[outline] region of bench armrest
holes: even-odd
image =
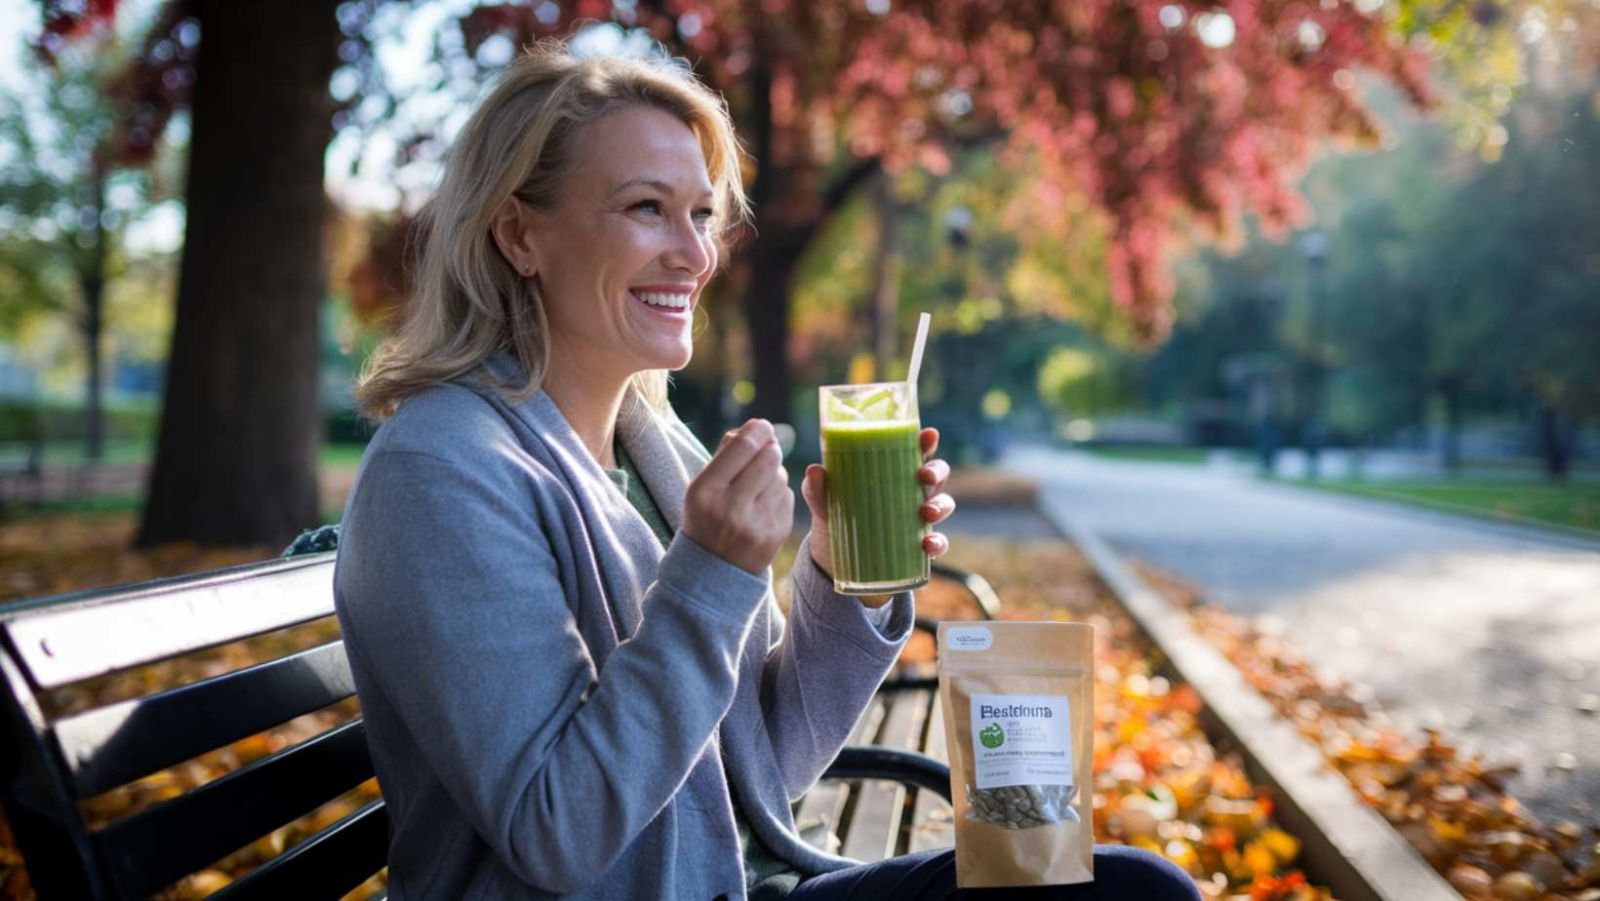
[[[975,572],[968,571],[941,561],[936,560],[931,562],[931,571],[936,576],[956,582],[965,589],[978,608],[982,619],[993,620],[999,618],[1001,607],[999,596],[987,579]]]
[[[935,792],[947,802],[951,801],[949,767],[944,763],[921,753],[878,746],[845,746],[823,776],[824,779],[887,779]]]
[[[993,620],[998,618],[1001,607],[1000,599],[990,583],[981,575],[936,560],[930,565],[934,576],[955,582],[965,590],[978,609],[981,620]],[[912,676],[898,675],[883,682],[879,690],[880,694],[891,694],[911,690],[937,689],[938,683],[934,676]],[[936,637],[940,620],[918,617],[914,621],[914,629]]]

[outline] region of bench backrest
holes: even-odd
[[[352,719],[189,791],[94,829],[80,812],[80,802],[348,698],[355,692],[342,642],[337,640],[201,681],[51,719],[45,695],[61,688],[332,615],[333,552],[171,579],[0,606],[0,665],[5,683],[6,742],[0,760],[0,797],[41,898],[141,898],[203,868],[350,791],[373,776],[362,723]],[[385,864],[388,820],[379,800],[334,823],[213,897],[236,898],[337,897],[372,876]]]
[[[163,661],[331,617],[334,553],[327,552],[151,582],[0,605],[0,704],[6,735],[0,750],[0,798],[41,898],[140,899],[217,861],[365,783],[373,774],[360,718],[348,720],[176,797],[97,827],[84,818],[79,803],[354,696],[354,687],[342,641],[334,640],[188,684],[54,716],[50,695]],[[218,899],[340,897],[386,865],[389,819],[379,799],[336,821],[213,896]],[[935,562],[935,574],[965,586],[986,619],[998,612],[999,600],[982,577]],[[931,687],[931,678],[898,678],[885,684],[884,691]],[[832,775],[878,775],[845,768]]]

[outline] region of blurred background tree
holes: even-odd
[[[953,352],[999,367],[948,383],[951,409],[981,422],[989,410],[1039,411],[1037,372],[1055,349],[1046,342],[1011,351],[1019,326],[1097,356],[1125,398],[1191,395],[1161,377],[1235,351],[1293,374],[1288,406],[1338,411],[1352,388],[1410,380],[1388,410],[1357,404],[1371,431],[1417,416],[1419,385],[1456,384],[1451,359],[1470,358],[1474,339],[1434,343],[1427,364],[1343,368],[1356,327],[1324,294],[1386,290],[1395,277],[1422,286],[1423,271],[1392,261],[1361,274],[1345,271],[1348,237],[1335,231],[1314,290],[1292,264],[1273,285],[1239,285],[1257,311],[1236,316],[1223,296],[1173,306],[1174,272],[1235,265],[1218,254],[1172,269],[1197,240],[1236,252],[1256,237],[1282,238],[1314,209],[1294,187],[1326,141],[1375,148],[1382,136],[1368,98],[1397,111],[1429,107],[1439,84],[1465,158],[1505,155],[1511,106],[1556,36],[1582,51],[1595,11],[1580,0],[1307,4],[1296,0],[1047,3],[734,0],[543,0],[509,3],[296,0],[267,16],[249,7],[196,0],[164,0],[120,81],[118,158],[146,160],[174,116],[190,118],[186,232],[161,431],[140,541],[273,542],[316,520],[315,469],[320,433],[317,364],[330,265],[335,296],[367,326],[382,326],[405,293],[405,239],[452,136],[484,81],[538,36],[574,36],[581,52],[650,52],[653,45],[689,59],[699,75],[726,96],[750,153],[749,184],[759,219],[708,302],[703,350],[677,394],[709,432],[735,404],[753,414],[795,419],[796,377],[894,374],[911,312],[930,307]],[[43,0],[42,53],[54,57],[119,10],[115,0]],[[325,183],[383,183],[382,198],[329,210]],[[1570,379],[1524,366],[1525,382],[1576,411]],[[1218,330],[1208,316],[1238,319],[1257,337],[1215,336],[1203,352],[1189,341]],[[1425,330],[1436,310],[1419,296],[1406,328]],[[1144,361],[1176,321],[1179,340]],[[337,345],[350,353],[372,340],[341,334]],[[1199,383],[1228,380],[1208,370]]]
[[[1315,226],[1326,232],[1327,256],[1321,272],[1304,255],[1304,244],[1251,241],[1243,254],[1204,254],[1192,264],[1196,277],[1179,296],[1180,321],[1172,340],[1155,354],[1148,373],[1153,404],[1177,397],[1225,402],[1231,388],[1216,379],[1228,355],[1269,351],[1290,362],[1316,355],[1330,366],[1328,424],[1342,443],[1369,443],[1395,435],[1420,447],[1438,422],[1437,451],[1446,470],[1461,466],[1461,429],[1474,418],[1508,413],[1529,422],[1529,435],[1550,476],[1566,474],[1576,426],[1596,416],[1600,377],[1593,336],[1600,333],[1600,219],[1588,198],[1596,196],[1595,167],[1600,158],[1600,83],[1590,71],[1569,71],[1542,86],[1528,86],[1512,111],[1483,142],[1446,122],[1395,115],[1395,145],[1378,166],[1369,155],[1328,159],[1305,185],[1317,209]],[[1287,402],[1305,408],[1312,400],[1300,395]],[[1302,408],[1289,419],[1305,422]]]
[[[129,280],[138,265],[124,254],[128,227],[149,213],[170,189],[159,166],[129,165],[114,152],[121,121],[116,82],[133,52],[111,28],[98,28],[65,53],[50,56],[49,65],[31,74],[31,90],[0,98],[0,201],[5,239],[0,245],[0,334],[13,341],[48,318],[65,319],[76,334],[85,362],[81,436],[85,459],[100,460],[105,439],[104,391],[108,286]]]
[[[960,148],[998,149],[1012,165],[1030,165],[1055,199],[1077,198],[1101,217],[1107,244],[1103,265],[1111,296],[1141,339],[1157,340],[1167,329],[1170,287],[1163,271],[1179,219],[1217,234],[1231,231],[1241,210],[1251,209],[1272,227],[1284,227],[1301,209],[1290,186],[1322,136],[1370,140],[1377,132],[1355,96],[1335,84],[1334,73],[1354,66],[1378,72],[1422,103],[1429,97],[1420,56],[1389,41],[1386,20],[1348,5],[1317,7],[1295,2],[1248,2],[1204,12],[1165,2],[1047,3],[949,2],[808,4],[720,2],[480,5],[463,19],[465,56],[483,71],[503,66],[512,48],[540,36],[569,34],[576,23],[594,19],[639,32],[696,62],[696,72],[725,95],[752,156],[751,190],[759,225],[732,268],[753,364],[750,413],[791,419],[791,306],[797,266],[829,220],[856,190],[877,183],[879,218],[893,217],[897,187],[882,178],[915,169],[943,176]],[[891,241],[877,280],[897,269]],[[873,288],[884,323],[891,289]],[[1062,218],[1063,209],[1037,209],[1034,221]],[[442,42],[438,57],[453,68],[457,53]]]
[[[322,225],[326,210],[322,161],[334,128],[328,82],[337,63],[340,34],[336,2],[295,0],[274,7],[270,16],[257,7],[204,0],[174,0],[161,6],[141,48],[121,75],[117,96],[122,123],[108,155],[124,163],[148,160],[174,113],[187,107],[192,123],[185,191],[186,227],[159,439],[138,541],[143,546],[179,539],[231,545],[284,540],[319,519],[316,472],[321,436],[318,384],[319,320],[325,292]],[[117,1],[47,2],[39,52],[49,59],[115,19]]]

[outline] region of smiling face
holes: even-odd
[[[716,246],[712,235],[713,191],[700,143],[687,125],[670,114],[653,108],[632,106],[575,129],[568,152],[576,163],[550,210],[533,210],[525,205],[517,217],[520,240],[500,242],[515,266],[534,269],[551,332],[551,373],[617,382],[643,370],[684,368],[692,354],[692,314],[702,289],[716,269]]]

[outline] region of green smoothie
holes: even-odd
[[[920,586],[929,579],[929,558],[920,544],[928,529],[917,512],[926,497],[916,475],[922,461],[918,438],[920,426],[913,420],[829,422],[822,427],[823,461],[826,473],[830,538],[836,588],[849,593],[885,593]]]

